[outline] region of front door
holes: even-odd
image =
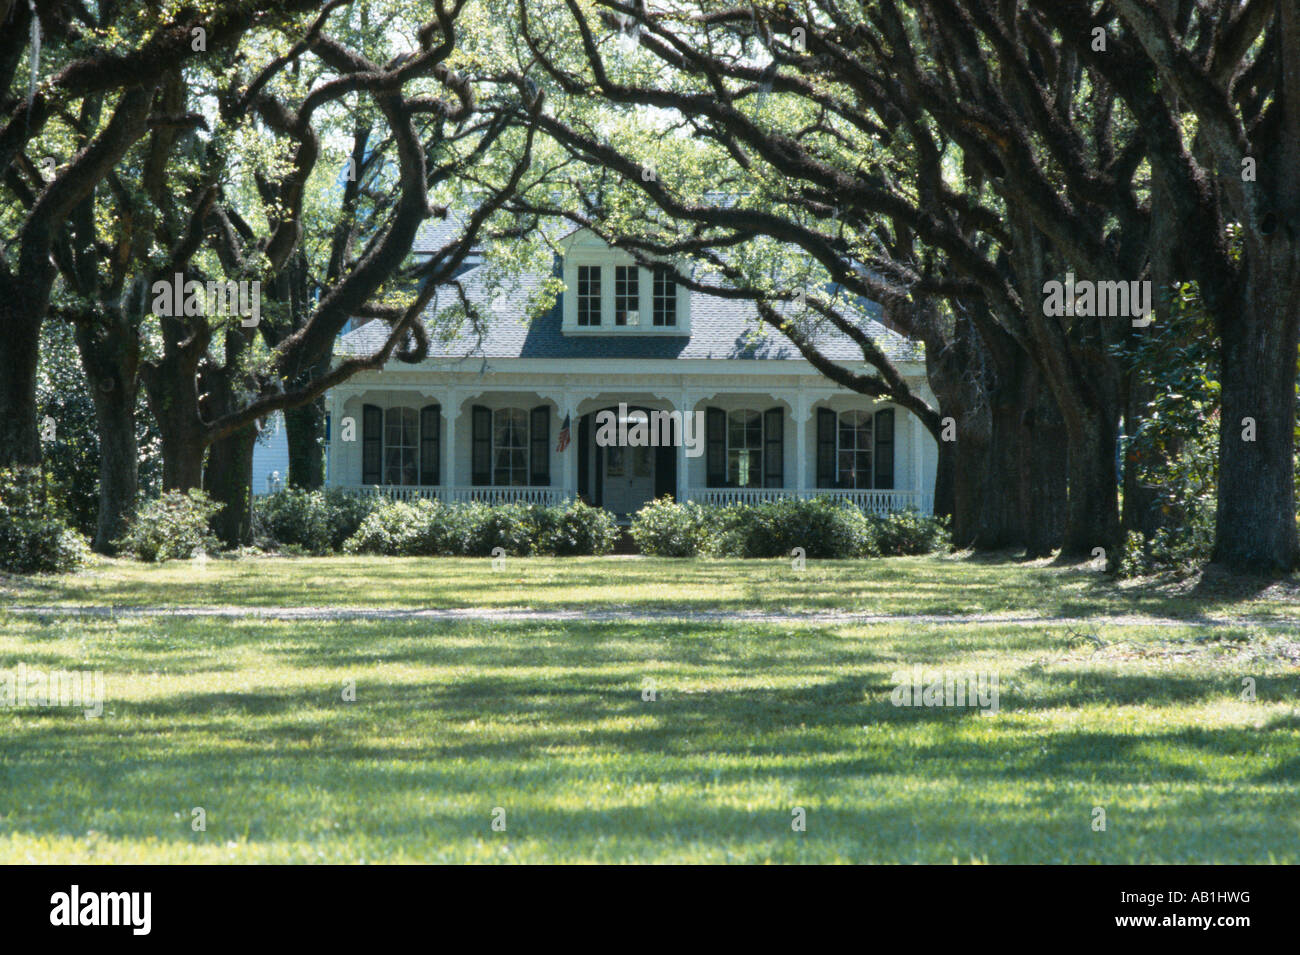
[[[629,517],[654,498],[654,447],[627,447],[611,446],[603,449],[603,488],[604,506],[617,515]]]

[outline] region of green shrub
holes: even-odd
[[[446,505],[429,499],[412,503],[390,502],[381,505],[366,516],[358,530],[343,546],[346,553],[386,554],[392,556],[490,556],[498,546],[509,556],[540,554],[567,556],[606,554],[612,549],[619,531],[610,513],[575,501],[563,506],[550,507],[519,503],[495,505],[480,502]]]
[[[214,552],[221,546],[210,530],[208,520],[223,506],[212,502],[204,492],[194,489],[187,493],[171,491],[140,506],[126,534],[115,544],[121,552],[147,562],[161,562],[170,559],[188,559],[200,553]]]
[[[795,548],[802,548],[807,558],[837,559],[873,556],[878,553],[871,524],[860,509],[847,502],[825,497],[809,499],[788,498],[722,508],[713,514],[707,549],[711,555],[725,557],[764,558],[788,557]]]
[[[1214,535],[1213,512],[1206,507],[1194,511],[1196,519],[1188,524],[1159,528],[1150,538],[1134,529],[1127,532],[1123,554],[1116,570],[1118,576],[1127,578],[1167,572],[1178,577],[1190,576],[1209,560],[1213,547]]]
[[[665,497],[653,501],[634,514],[630,528],[630,534],[642,555],[662,557],[694,557],[704,550],[709,536],[708,517],[705,509],[694,502],[682,504]]]
[[[255,526],[258,532],[269,537],[279,545],[301,548],[311,553],[324,553],[331,548],[331,539],[329,515],[321,492],[310,492],[295,488],[285,488],[268,495],[254,498],[253,507]]]
[[[294,488],[286,488],[254,500],[254,515],[258,531],[283,546],[300,548],[315,555],[339,550],[359,529],[365,518],[376,506],[375,499],[353,495],[339,489],[310,491]]]
[[[369,514],[374,511],[379,504],[378,499],[351,494],[341,489],[335,488],[323,491],[324,501],[329,515],[330,531],[330,548],[334,551],[341,551],[345,542],[355,534]]]
[[[516,503],[496,505],[481,503],[472,503],[461,507],[468,519],[469,525],[464,544],[463,556],[487,557],[495,549],[501,547],[507,556],[526,556],[533,553],[536,535],[536,526],[531,505]]]
[[[85,563],[91,555],[85,539],[70,527],[55,495],[51,496],[40,470],[31,467],[0,470],[0,569],[16,574],[50,573],[65,572]]]
[[[611,552],[619,536],[619,529],[612,515],[602,508],[593,507],[579,500],[573,500],[563,507],[537,508],[534,516],[537,526],[537,538],[535,549],[538,553],[560,556],[601,556]]]
[[[909,509],[881,514],[870,514],[868,519],[872,526],[878,552],[881,556],[903,556],[929,554],[950,547],[950,537],[946,523],[942,518],[924,515],[914,510]]]
[[[948,534],[943,520],[910,511],[868,516],[850,502],[824,496],[807,499],[787,498],[710,508],[693,503],[677,504],[668,499],[653,501],[634,516],[630,533],[643,555],[682,557],[700,554],[716,557],[764,558],[790,557],[795,548],[801,548],[807,558],[838,559],[928,553],[948,546]]]
[[[356,532],[345,543],[342,550],[349,554],[374,554],[392,556],[425,556],[429,555],[429,530],[443,506],[434,501],[422,499],[413,502],[395,501],[383,503],[370,512],[362,521]]]

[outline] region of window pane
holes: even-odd
[[[418,437],[418,418],[415,409],[403,407],[393,407],[384,412],[383,440],[384,484],[416,484],[418,479],[415,467],[415,456]]]
[[[527,414],[523,409],[507,408],[493,411],[492,444],[492,483],[496,485],[517,486],[528,485]]]
[[[634,266],[617,266],[615,270],[615,325],[626,325],[628,321],[628,313],[632,311],[639,311],[639,269]]]
[[[658,326],[674,326],[676,322],[676,283],[667,268],[657,267],[654,272],[653,289],[653,325]]]
[[[579,326],[601,325],[601,283],[600,268],[596,266],[578,266],[577,318]]]
[[[762,486],[762,416],[758,411],[740,410],[729,413],[727,419],[727,483],[733,486],[744,487]]]
[[[872,484],[871,466],[873,445],[872,434],[872,418],[870,413],[863,411],[850,411],[839,414],[837,433],[838,442],[837,475],[838,482],[841,486],[856,488],[870,488]]]

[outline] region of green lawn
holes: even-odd
[[[769,611],[780,612],[844,611],[877,614],[1031,614],[1049,616],[1144,614],[1191,619],[1242,616],[1300,618],[1300,583],[1294,578],[1269,584],[1220,578],[1181,584],[1116,582],[1093,567],[1059,568],[1046,563],[936,556],[862,561],[809,561],[805,571],[795,572],[788,561],[682,560],[619,557],[509,559],[501,571],[493,571],[489,559],[333,558],[212,560],[200,570],[187,561],[151,566],[123,560],[106,560],[79,574],[48,578],[0,578],[0,602],[24,605],[335,607],[374,608],[490,608]]]
[[[224,862],[301,861],[1300,862],[1300,638],[1243,624],[1218,627],[983,623],[777,624],[743,620],[598,622],[374,620],[331,621],[0,614],[0,668],[103,669],[108,701],[99,720],[68,709],[0,708],[0,862]],[[1122,589],[1082,571],[932,558],[829,565],[796,575],[777,562],[515,561],[494,575],[486,561],[251,561],[141,568],[114,561],[84,575],[6,583],[5,603],[83,604],[623,607],[673,609],[840,608],[893,613],[994,612],[1225,614],[1227,598],[1150,586]],[[893,706],[891,674],[912,665],[998,673],[1000,711]],[[1300,617],[1279,586],[1249,595],[1254,614]],[[792,808],[807,810],[807,832],[791,831]],[[1241,700],[1242,677],[1255,678],[1257,702]],[[205,808],[207,831],[191,830],[192,808]],[[1106,810],[1106,831],[1092,831],[1094,807]],[[491,829],[494,808],[505,809],[506,832]],[[344,703],[341,690],[352,679],[358,699]]]

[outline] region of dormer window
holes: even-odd
[[[670,269],[663,266],[659,266],[654,269],[653,288],[653,325],[657,327],[666,327],[675,326],[677,322],[677,284]]]
[[[577,272],[577,322],[579,326],[599,326],[601,322],[601,268],[597,266],[579,266]]]
[[[639,268],[635,266],[621,266],[615,266],[615,325],[639,325],[640,294],[639,287]]]
[[[676,273],[672,267],[638,263],[631,254],[610,247],[589,232],[580,230],[565,239],[561,275],[564,285],[562,300],[562,333],[568,335],[690,336],[691,292],[675,280]]]

